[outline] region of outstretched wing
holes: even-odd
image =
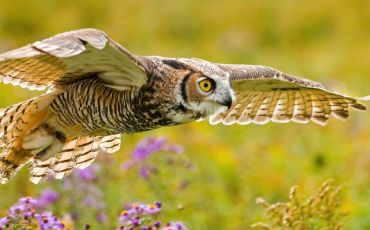
[[[122,90],[141,85],[145,83],[147,78],[145,65],[137,58],[120,45],[109,38],[104,32],[94,29],[82,29],[59,34],[41,41],[38,41],[18,49],[10,51],[6,53],[0,54],[0,82],[16,85],[33,90],[42,90],[47,87],[59,84],[67,84],[85,77],[95,76],[100,78],[110,87]]]
[[[306,123],[310,120],[321,125],[325,125],[330,115],[340,119],[345,119],[349,116],[348,108],[350,107],[364,111],[366,107],[358,103],[357,99],[350,97],[328,90],[319,83],[289,75],[275,69],[269,67],[254,65],[233,65],[219,64],[220,68],[228,73],[233,88],[236,94],[236,101],[231,108],[224,112],[211,116],[210,123],[215,124],[219,123],[228,124],[238,123],[239,124],[248,124],[252,122],[258,124],[264,124],[270,121],[281,123],[292,121],[302,123]]]

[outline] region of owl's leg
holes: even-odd
[[[5,183],[13,175],[24,165],[35,157],[41,160],[45,160],[51,157],[59,152],[63,147],[65,143],[66,138],[58,132],[54,131],[46,125],[42,125],[41,127],[33,131],[27,135],[22,138],[18,137],[13,140],[11,146],[3,152],[0,156],[0,183]]]
[[[48,159],[56,154],[62,150],[62,149],[65,144],[65,142],[63,142],[59,139],[55,139],[55,141],[49,146],[38,153],[36,155],[36,159],[43,161]]]
[[[52,144],[55,138],[54,136],[49,134],[46,129],[39,128],[23,138],[22,148],[28,150],[35,155],[42,151],[46,148]]]
[[[59,152],[63,147],[66,141],[64,135],[59,132],[55,132],[53,129],[46,125],[44,125],[38,129],[30,134],[24,137],[23,140],[22,149],[29,150],[31,154],[40,160],[45,160],[51,157]]]

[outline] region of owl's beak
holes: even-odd
[[[231,94],[228,93],[228,95],[227,93],[219,103],[224,106],[227,106],[229,110],[231,107],[233,102],[233,98],[232,98]]]

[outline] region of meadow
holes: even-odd
[[[84,171],[77,171],[63,180],[51,180],[35,185],[28,181],[28,168],[24,168],[8,184],[0,185],[0,218],[7,215],[11,206],[17,203],[21,197],[32,197],[43,204],[37,208],[51,212],[71,229],[115,229],[123,224],[125,212],[138,205],[146,210],[145,204],[152,204],[151,208],[158,208],[155,202],[160,202],[160,213],[151,213],[153,220],[161,220],[163,227],[165,223],[180,221],[189,229],[250,229],[253,223],[266,221],[265,209],[256,200],[261,197],[269,203],[286,202],[291,188],[297,184],[301,197],[311,197],[325,181],[332,180],[334,186],[341,186],[336,211],[347,214],[339,219],[345,229],[370,229],[370,113],[351,110],[349,119],[345,122],[331,118],[325,127],[311,123],[304,125],[294,123],[239,126],[210,125],[206,122],[194,123],[137,134],[122,136],[121,150],[114,154],[100,153],[93,166]],[[176,57],[196,57],[219,63],[238,63],[267,65],[297,76],[302,76],[322,83],[330,88],[355,97],[370,95],[370,2],[366,0],[347,1],[343,0],[312,1],[272,0],[257,1],[231,0],[198,1],[112,0],[103,1],[93,0],[58,1],[28,0],[0,0],[0,53],[61,32],[86,27],[99,28],[134,54]],[[0,83],[0,107],[5,107],[40,94]],[[318,225],[312,224],[304,229],[321,229]]]

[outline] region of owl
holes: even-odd
[[[0,157],[0,183],[6,183],[23,165],[30,165],[31,182],[36,183],[48,177],[60,179],[69,174],[75,168],[85,168],[93,162],[100,150],[111,154],[120,148],[121,134],[128,134],[208,119],[211,124],[264,124],[271,122],[285,123],[291,121],[301,123],[312,121],[324,126],[331,115],[342,120],[348,117],[350,108],[361,110],[367,109],[357,100],[369,100],[370,97],[357,99],[329,90],[319,83],[289,75],[270,67],[255,65],[218,64],[195,58],[172,58],[156,56],[142,56],[134,55],[107,36],[104,32],[94,29],[83,29],[62,33],[54,36],[5,53],[0,54],[0,82],[33,90],[46,90],[42,95],[0,110],[0,146],[2,150]]]

